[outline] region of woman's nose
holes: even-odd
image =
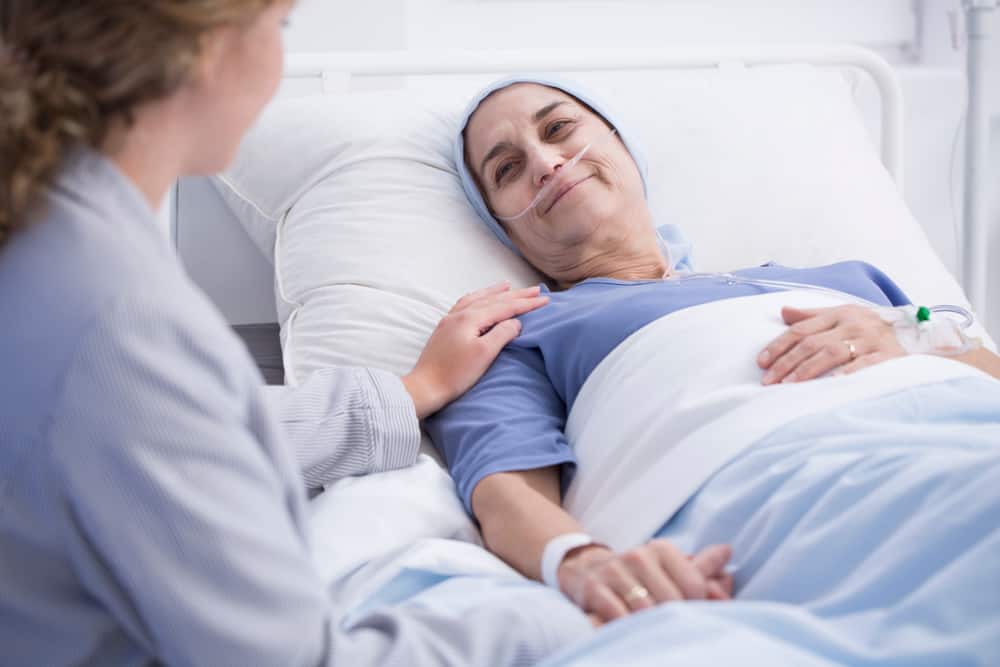
[[[532,166],[532,179],[536,187],[540,187],[553,178],[567,161],[565,157],[557,147],[549,145],[542,145],[535,148],[530,158],[530,162]]]
[[[529,146],[526,150],[527,156],[528,172],[531,176],[531,181],[537,189],[546,184],[566,162],[566,158],[558,146],[542,142]]]
[[[536,184],[539,188],[544,185],[552,179],[562,167],[562,162],[551,165],[551,168],[539,170],[540,176],[536,180]]]

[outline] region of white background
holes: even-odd
[[[299,0],[285,37],[288,52],[318,52],[336,50],[398,50],[453,47],[539,48],[578,47],[605,48],[705,41],[780,42],[853,42],[875,49],[900,69],[907,100],[906,199],[949,269],[957,273],[953,222],[960,220],[962,145],[959,122],[964,105],[964,29],[959,0],[524,0],[372,0],[348,3],[337,0]],[[1000,190],[992,192],[989,330],[1000,338],[1000,260]],[[993,181],[1000,181],[1000,93],[993,98]],[[991,61],[1000,85],[1000,37],[998,33]],[[999,16],[993,18],[1000,34]]]

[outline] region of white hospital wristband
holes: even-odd
[[[557,574],[558,568],[567,553],[575,548],[596,543],[592,537],[583,533],[567,533],[551,539],[546,545],[544,549],[541,564],[542,581],[548,586],[560,590]]]

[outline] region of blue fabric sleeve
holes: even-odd
[[[445,460],[467,511],[472,514],[471,495],[479,481],[491,474],[561,465],[561,483],[564,490],[575,469],[575,457],[564,435],[566,407],[549,380],[541,354],[536,350],[507,346],[478,383],[463,396],[426,421],[425,428]]]
[[[897,284],[883,272],[874,266],[865,262],[857,262],[865,268],[871,281],[878,287],[893,306],[910,305],[911,301]]]

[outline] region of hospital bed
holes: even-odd
[[[599,52],[369,53],[294,56],[289,60],[281,99],[271,105],[246,139],[234,164],[218,179],[185,179],[172,196],[171,231],[186,268],[241,333],[270,381],[296,384],[313,370],[330,364],[375,366],[402,374],[409,370],[438,319],[462,293],[504,279],[527,286],[541,277],[494,240],[465,202],[451,162],[451,141],[463,103],[483,84],[508,72],[559,71],[585,82],[627,118],[647,153],[651,176],[650,203],[657,221],[677,223],[694,244],[694,261],[698,270],[727,270],[771,261],[806,266],[860,258],[884,269],[916,302],[968,304],[967,299],[903,201],[903,98],[892,68],[873,53],[853,46],[742,47],[729,45]],[[419,463],[410,469],[338,482],[312,502],[321,567],[346,605],[362,604],[403,566],[517,577],[509,568],[477,546],[479,539],[427,439]],[[857,106],[875,91],[878,105],[874,108]],[[993,346],[981,326],[974,332]]]

